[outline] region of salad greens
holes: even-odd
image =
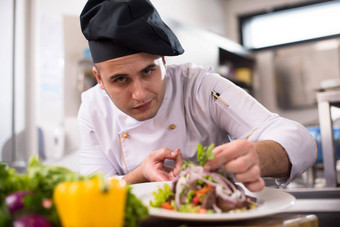
[[[204,146],[204,147],[200,144],[198,144],[196,149],[197,151],[197,156],[196,154],[197,159],[200,164],[200,166],[202,166],[209,160],[213,160],[214,158],[214,154],[212,151],[215,146],[213,142],[212,144],[209,145],[209,147]],[[196,164],[194,162],[190,161],[184,161],[183,166],[182,164],[181,171],[182,171],[186,169],[191,166],[196,166]]]
[[[212,150],[214,148],[214,144],[212,144],[208,147],[204,147],[198,143],[197,150],[197,158],[201,165],[197,165],[192,162],[185,162],[180,173],[172,181],[171,190],[169,184],[164,184],[163,188],[158,188],[158,191],[153,192],[154,200],[150,202],[150,206],[181,212],[192,213],[199,213],[203,214],[229,212],[230,211],[237,212],[256,208],[256,198],[246,195],[242,187],[238,185],[229,177],[224,177],[220,171],[208,171],[204,170],[203,166],[208,160],[212,160],[214,157]]]
[[[37,191],[47,198],[52,197],[54,187],[61,182],[68,181],[80,180],[84,180],[90,178],[90,176],[84,176],[72,171],[72,170],[59,166],[52,166],[44,165],[38,160],[37,156],[32,156],[29,161],[29,162],[26,174],[20,174],[16,172],[14,168],[10,168],[4,163],[0,163],[0,203],[2,202],[5,196],[13,192],[22,190],[26,190]]]
[[[131,187],[129,186],[128,185],[127,193],[127,197],[125,209],[124,226],[125,227],[136,227],[139,225],[139,221],[145,219],[148,215],[148,210],[142,203],[131,191]]]
[[[174,195],[174,194],[171,189],[171,187],[167,184],[165,184],[163,188],[159,187],[158,190],[158,191],[152,193],[155,199],[154,201],[150,201],[150,205],[154,207],[161,207],[161,204],[166,201],[169,197]]]
[[[52,197],[54,187],[59,183],[64,181],[88,178],[90,176],[81,176],[81,175],[63,167],[57,166],[50,166],[44,165],[38,160],[37,156],[32,156],[29,161],[27,173],[23,174],[19,174],[13,168],[9,168],[6,163],[0,163],[0,220],[0,226],[10,226],[10,224],[17,216],[29,213],[44,215],[53,226],[60,226],[60,221],[54,203],[50,202],[50,206],[44,208],[44,204]],[[19,193],[24,190],[34,192],[23,199],[24,204],[24,208],[13,215],[9,214],[5,201],[5,197],[13,193]]]
[[[34,193],[25,197],[24,202],[25,206],[23,210],[19,212],[20,214],[27,213],[31,213],[40,214],[46,217],[53,226],[60,226],[60,220],[53,201],[52,202],[53,190],[61,182],[69,181],[84,180],[89,179],[94,176],[88,175],[82,175],[64,167],[45,165],[40,162],[36,156],[32,156],[29,161],[27,172],[24,174],[19,174],[13,168],[9,168],[7,164],[0,162],[0,226],[11,226],[11,223],[15,217],[12,217],[8,210],[5,201],[5,197],[12,193],[26,190],[34,192]],[[148,214],[148,210],[142,203],[131,191],[130,186],[128,186],[125,213],[124,226],[138,226],[139,221],[145,218]],[[50,200],[51,205],[47,207],[43,205],[49,200]]]
[[[150,202],[150,206],[155,207],[160,207],[172,196],[174,196],[174,193],[171,188],[168,184],[165,184],[163,188],[159,187],[158,190],[152,193],[154,198],[154,200]],[[213,142],[209,147],[204,146],[204,147],[200,144],[198,144],[196,149],[197,151],[197,160],[199,161],[201,166],[203,166],[208,160],[212,160],[214,158],[214,154],[212,151],[215,146]],[[184,163],[182,166],[181,171],[183,171],[191,166],[196,166],[195,162],[189,161],[184,161]],[[193,209],[190,205],[188,206],[181,206],[180,208],[181,212],[196,212],[197,210],[198,209]],[[188,194],[186,200],[189,203],[188,201],[191,200],[194,195],[195,190],[191,190]],[[199,183],[203,184],[203,181]],[[176,206],[171,206],[174,207]]]

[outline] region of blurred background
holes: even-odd
[[[211,66],[219,73],[243,88],[270,110],[283,116],[299,122],[308,128],[317,141],[319,150],[322,151],[320,125],[321,119],[331,120],[323,134],[330,145],[326,145],[333,167],[328,171],[339,171],[340,167],[336,165],[340,155],[339,109],[337,105],[340,100],[338,92],[322,116],[319,103],[328,99],[322,97],[318,100],[317,93],[337,92],[340,87],[340,35],[339,1],[285,0],[151,0],[168,26],[176,33],[185,50],[185,54],[178,57],[168,57],[167,64],[173,64],[191,62],[204,66]],[[96,84],[92,71],[92,64],[87,42],[80,31],[79,16],[86,0],[2,0],[0,4],[1,46],[0,58],[2,69],[0,77],[3,85],[0,91],[0,160],[19,170],[25,171],[28,158],[33,154],[39,154],[39,158],[46,163],[63,165],[76,171],[78,167],[79,136],[77,118],[81,93]],[[295,184],[326,186],[326,181],[322,172],[324,159],[323,153],[319,152],[315,165]]]

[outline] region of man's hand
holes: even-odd
[[[167,181],[172,180],[176,176],[177,176],[180,171],[181,167],[183,163],[183,158],[181,153],[179,149],[173,150],[173,151],[167,148],[161,148],[163,149],[156,150],[149,154],[139,166],[135,169],[124,176],[123,178],[128,184],[139,183],[149,181]],[[166,159],[174,160],[175,167],[168,166],[164,163]]]
[[[215,147],[212,151],[214,154],[214,159],[207,162],[203,167],[207,170],[211,170],[216,169],[221,166],[228,172],[233,173],[236,179],[241,182],[251,191],[260,191],[264,188],[265,184],[261,177],[260,164],[260,160],[256,151],[254,144],[246,140],[237,140],[232,142]]]

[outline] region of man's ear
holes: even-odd
[[[162,60],[165,68],[166,68],[166,61],[164,56],[162,56]]]
[[[94,65],[92,69],[98,83],[100,87],[100,88],[104,90],[105,89],[101,78],[100,74],[95,66]]]

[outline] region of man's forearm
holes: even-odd
[[[289,177],[291,169],[291,164],[289,160],[288,156],[284,149],[281,145],[274,141],[269,140],[261,141],[254,143],[256,151],[258,154],[260,162],[261,177]]]
[[[123,178],[123,181],[124,179],[126,183],[131,184],[141,183],[149,181],[143,176],[143,175],[141,171],[141,167],[139,165],[138,167],[126,174]]]

